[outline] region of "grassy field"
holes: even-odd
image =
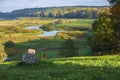
[[[63,39],[59,39],[51,37],[52,38],[42,38],[36,37],[32,39],[32,40],[28,38],[28,39],[26,38],[24,42],[21,42],[17,41],[14,47],[5,48],[5,52],[7,53],[10,58],[11,56],[11,60],[18,60],[20,59],[20,55],[27,53],[27,49],[32,48],[36,50],[36,52],[38,55],[39,56],[44,53],[46,55],[47,59],[51,59],[59,57],[59,49],[63,42],[67,40]],[[90,48],[87,43],[85,39],[83,40],[78,40],[74,39],[74,42],[76,46],[79,50],[78,49],[78,53],[80,56],[84,56],[91,55],[90,52]],[[22,38],[17,38],[17,40],[19,40],[23,39],[24,37]],[[16,40],[15,38],[12,39],[11,37],[11,40]]]
[[[70,19],[69,22],[68,22],[64,20],[62,23],[63,24],[59,24],[55,25],[55,27],[68,26],[83,26],[90,27],[92,22],[95,20],[93,19]]]
[[[57,29],[58,28],[63,28],[64,26],[67,27],[80,26],[78,27],[82,26],[80,27],[85,27],[90,28],[91,27],[91,23],[95,20],[93,19],[69,19],[69,21],[68,23],[66,19],[52,19],[53,18],[49,19],[44,19],[30,18],[22,18],[20,19],[19,19],[15,20],[17,19],[13,20],[0,20],[0,26],[8,26],[23,27],[35,25],[43,25],[50,24],[51,27],[51,25]],[[60,22],[58,21],[60,20]]]
[[[40,61],[39,63],[35,64],[19,64],[18,66],[18,62],[10,62],[0,63],[0,80],[120,80],[120,55],[113,55],[111,56],[98,56],[80,57],[62,58],[52,59],[44,61]]]
[[[78,29],[82,30],[85,29],[85,30],[89,29],[88,30],[92,28],[91,25],[91,23],[95,20],[93,19],[57,19],[59,20],[55,20],[57,21],[53,23],[49,23],[47,24],[42,26],[41,28],[45,30],[54,30],[52,29],[61,30],[66,30],[69,31],[67,30],[71,31],[70,30],[74,31],[75,30],[80,30]]]
[[[46,19],[28,18],[19,18],[21,19],[13,20],[1,20],[0,23],[0,27],[1,29],[8,28],[8,31],[12,30],[14,26],[14,28],[20,27],[16,30],[18,30],[27,26],[34,25],[47,25],[52,26],[56,29],[60,29],[67,30],[67,28],[70,28],[68,29],[73,31],[68,31],[67,33],[60,33],[60,36],[59,34],[54,37],[40,37],[35,35],[37,35],[43,32],[41,31],[37,31],[30,33],[17,33],[3,34],[5,33],[0,31],[0,43],[3,44],[7,41],[13,41],[15,43],[15,47],[9,48],[5,48],[5,52],[7,53],[10,58],[11,56],[11,60],[19,60],[21,55],[26,53],[27,51],[27,49],[31,48],[35,49],[38,54],[39,57],[41,53],[44,53],[47,57],[48,59],[55,58],[59,57],[59,53],[58,51],[61,45],[67,38],[72,37],[70,38],[74,38],[77,40],[73,40],[75,41],[75,45],[79,48],[78,54],[81,56],[90,55],[90,49],[88,45],[86,39],[88,38],[81,38],[82,35],[90,32],[87,31],[86,33],[86,31],[72,30],[72,27],[77,28],[75,27],[86,28],[91,28],[91,24],[94,20],[95,19]],[[41,50],[41,49],[45,49],[46,50]],[[13,32],[15,31],[14,29]],[[69,22],[67,21],[69,20]],[[10,30],[9,28],[10,26]],[[3,29],[2,31],[4,31]],[[77,38],[76,37],[77,35]]]
[[[46,24],[51,23],[56,21],[56,19],[46,19],[32,18],[19,18],[21,19],[9,20],[1,20],[0,23],[0,37],[3,36],[1,37],[8,36],[12,36],[10,35],[14,36],[18,35],[16,36],[30,36],[34,35],[35,36],[39,34],[43,33],[43,30],[35,30],[31,29],[33,30],[24,28],[28,26],[33,26],[37,25],[38,26]]]
[[[52,30],[64,30],[68,31],[69,29],[69,31],[73,30],[71,31],[82,30],[90,30],[91,28],[91,23],[95,20],[93,19],[69,19],[69,21],[68,23],[66,19],[46,19],[30,18],[19,18],[21,19],[13,20],[1,20],[0,23],[0,36],[4,37],[5,36],[9,36],[7,37],[12,36],[31,36],[31,35],[35,36],[35,35],[43,33],[43,31],[41,30],[31,30],[25,29],[25,27],[35,25],[44,25],[48,30],[52,28]],[[42,26],[41,28],[43,29]]]
[[[88,33],[89,32],[84,31],[75,30],[65,33],[60,34],[60,36],[58,35],[54,37],[43,37],[35,36],[41,33],[41,31],[38,31],[30,33],[17,33],[5,34],[2,32],[1,31],[0,43],[4,44],[7,41],[13,41],[15,43],[15,47],[9,48],[5,48],[5,52],[7,53],[10,58],[11,56],[11,60],[19,60],[21,55],[26,53],[27,51],[27,49],[31,48],[36,49],[37,54],[38,52],[38,56],[42,53],[44,53],[47,57],[48,59],[60,57],[57,55],[59,54],[58,50],[61,45],[67,38],[71,37],[76,39],[76,37],[74,36],[76,36],[80,39],[75,40],[75,44],[79,49],[78,54],[81,56],[90,55],[90,49],[88,45],[86,39],[88,38],[81,38],[80,34],[81,35]],[[11,28],[11,29],[13,28],[12,26],[17,27],[24,28],[25,26],[36,25],[48,25],[52,26],[57,29],[61,28],[62,29],[66,30],[71,27],[91,28],[91,23],[95,20],[93,19],[69,19],[69,22],[67,22],[67,19],[45,19],[27,18],[20,18],[22,19],[14,20],[4,20],[0,21],[0,26],[7,28],[4,26],[11,26]],[[45,50],[42,50],[41,52],[42,47],[44,49],[45,47]],[[2,30],[3,28],[0,27]],[[63,36],[66,35],[68,36]],[[71,28],[70,30],[72,30]],[[74,35],[75,33],[76,35]],[[9,32],[9,29],[8,30]]]
[[[88,31],[92,29],[91,24],[94,20],[95,19],[69,19],[69,23],[67,19],[57,19],[45,19],[39,20],[41,19],[37,19],[23,18],[25,19],[13,20],[7,20],[0,21],[0,30],[5,28],[7,27],[9,32],[9,28],[11,25],[11,30],[13,27],[18,28],[15,30],[18,30],[25,27],[25,26],[36,25],[50,25],[46,27],[51,27],[54,29],[65,30],[69,32],[65,33],[61,33],[58,35],[54,37],[42,37],[36,36],[36,35],[41,32],[36,31],[31,33],[22,33],[4,34],[6,33],[0,31],[0,44],[4,44],[5,42],[10,40],[14,42],[16,46],[12,47],[5,47],[5,51],[8,55],[8,58],[10,58],[10,62],[6,62],[0,63],[0,80],[120,80],[120,55],[102,56],[90,56],[90,48],[87,43],[87,38],[91,33]],[[65,37],[72,37],[74,38],[75,46],[79,48],[78,52],[79,56],[78,57],[64,58],[60,58],[59,55],[59,49],[62,43],[68,38]],[[46,60],[41,61],[40,59],[39,63],[33,64],[28,64],[20,63],[20,59],[21,55],[27,53],[27,49],[30,49],[28,48],[32,48],[36,50],[36,55],[39,59],[41,54],[45,54],[46,56]],[[62,38],[59,37],[63,36],[62,37]]]
[[[1,20],[0,22],[0,26],[9,26],[22,27],[30,26],[35,25],[41,25],[50,23],[56,21],[56,19],[46,19],[32,18],[19,18],[21,19],[9,20]]]

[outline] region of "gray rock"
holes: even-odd
[[[21,61],[27,63],[36,63],[40,60],[35,56],[35,50],[33,49],[28,49],[28,53],[23,55],[22,56]]]
[[[31,54],[35,54],[36,50],[35,52],[35,49],[28,49],[28,53]]]

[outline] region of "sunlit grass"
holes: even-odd
[[[46,58],[48,59],[52,59],[57,58],[59,54],[58,50],[46,50],[48,51],[43,51],[38,54],[36,54],[40,57],[41,54],[45,54]]]
[[[0,79],[3,80],[37,80],[120,80],[119,73],[120,75],[120,55],[110,55],[112,56],[106,55],[108,56],[94,56],[80,57],[62,58],[51,59],[49,60],[41,61],[37,64],[31,65],[27,64],[23,65],[17,65],[18,62],[9,62],[1,63],[0,66]]]
[[[75,65],[91,66],[97,66],[101,67],[105,66],[110,67],[120,67],[120,55],[111,55],[113,56],[108,55],[106,56],[97,56],[83,57],[78,57],[64,58],[58,59],[60,58],[56,59],[51,60],[55,63],[60,64],[68,64],[66,63],[70,64],[68,63]]]

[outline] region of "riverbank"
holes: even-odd
[[[12,55],[12,60],[18,60],[20,56],[21,55],[27,52],[26,50],[30,48],[36,49],[37,53],[44,53],[47,57],[48,58],[54,58],[59,57],[59,48],[64,41],[69,38],[70,38],[74,39],[75,43],[75,44],[79,49],[78,54],[81,56],[91,55],[88,53],[90,53],[90,49],[87,43],[87,39],[86,37],[88,36],[89,32],[87,31],[83,31],[77,30],[79,31],[74,30],[70,31],[72,30],[65,32],[61,32],[62,30],[45,31],[44,32],[43,34],[43,30],[39,29],[38,27],[44,23],[39,24],[30,25],[29,27],[29,25],[25,26],[24,24],[24,27],[20,26],[16,26],[14,25],[16,25],[16,19],[14,23],[14,21],[10,21],[8,24],[7,22],[9,21],[6,22],[7,24],[5,25],[12,25],[12,23],[14,27],[18,29],[14,30],[15,29],[11,26],[8,26],[12,29],[8,29],[8,31],[9,31],[13,30],[13,31],[20,30],[22,29],[19,29],[20,28],[28,30],[28,32],[26,33],[11,33],[7,34],[3,32],[3,35],[2,33],[0,39],[2,44],[3,44],[8,41],[11,41],[16,44],[15,45],[14,47],[11,47],[7,50],[4,51],[9,55],[7,56]],[[83,19],[70,19],[70,22],[68,23],[71,26],[75,27],[75,24],[77,23],[77,25],[81,26],[87,22],[88,21],[87,25],[88,23],[88,25],[92,24],[87,20],[89,19],[87,19],[83,21],[85,23],[80,23],[79,25],[79,22]],[[61,19],[56,19],[50,22],[54,24],[54,25],[51,25],[55,27],[55,25],[59,25],[59,27],[60,27],[64,29],[65,28],[70,28],[69,27],[69,26],[67,27],[67,25],[63,28],[63,26],[60,26],[60,24],[62,25],[64,24],[68,24],[65,22],[63,23],[58,23],[58,24],[53,21],[59,20]],[[21,21],[19,20],[18,24],[24,22],[24,21],[27,23],[25,24],[29,24],[30,20],[29,21],[28,19],[28,23],[27,22],[27,20],[22,20]],[[47,50],[38,51],[41,49],[45,49]],[[0,24],[1,25],[4,24],[5,22],[4,20],[3,23],[1,22],[2,24]],[[33,30],[33,32],[29,32],[29,30]],[[37,25],[36,30],[35,29],[34,25],[36,26]],[[2,31],[8,32],[7,31],[2,29]],[[26,29],[26,27],[28,27],[31,29]],[[49,18],[48,22],[51,20]],[[35,20],[31,20],[32,21],[36,22],[35,21]],[[3,27],[6,29],[8,27]],[[45,24],[49,24],[50,23],[47,23]],[[45,20],[46,19],[42,20],[45,21]],[[66,19],[63,20],[66,21]],[[42,34],[41,36],[39,35]],[[37,19],[36,21],[38,21]],[[76,22],[74,21],[78,21]],[[38,56],[40,55],[36,55]],[[1,29],[1,26],[0,27]]]
[[[57,33],[62,31],[57,30],[47,31],[45,31],[43,30],[43,33],[36,36],[44,36],[42,37],[49,36],[56,36]],[[27,26],[26,29],[31,29],[42,30],[40,27],[41,26]]]

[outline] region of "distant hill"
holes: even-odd
[[[19,10],[15,10],[11,12],[7,13],[4,13],[0,12],[0,18],[10,18],[25,17],[42,17],[57,18],[95,18],[101,13],[105,12],[109,12],[109,7],[105,6],[100,7],[99,5],[99,7],[95,6],[67,6],[65,7],[54,7],[38,8],[28,8]]]

